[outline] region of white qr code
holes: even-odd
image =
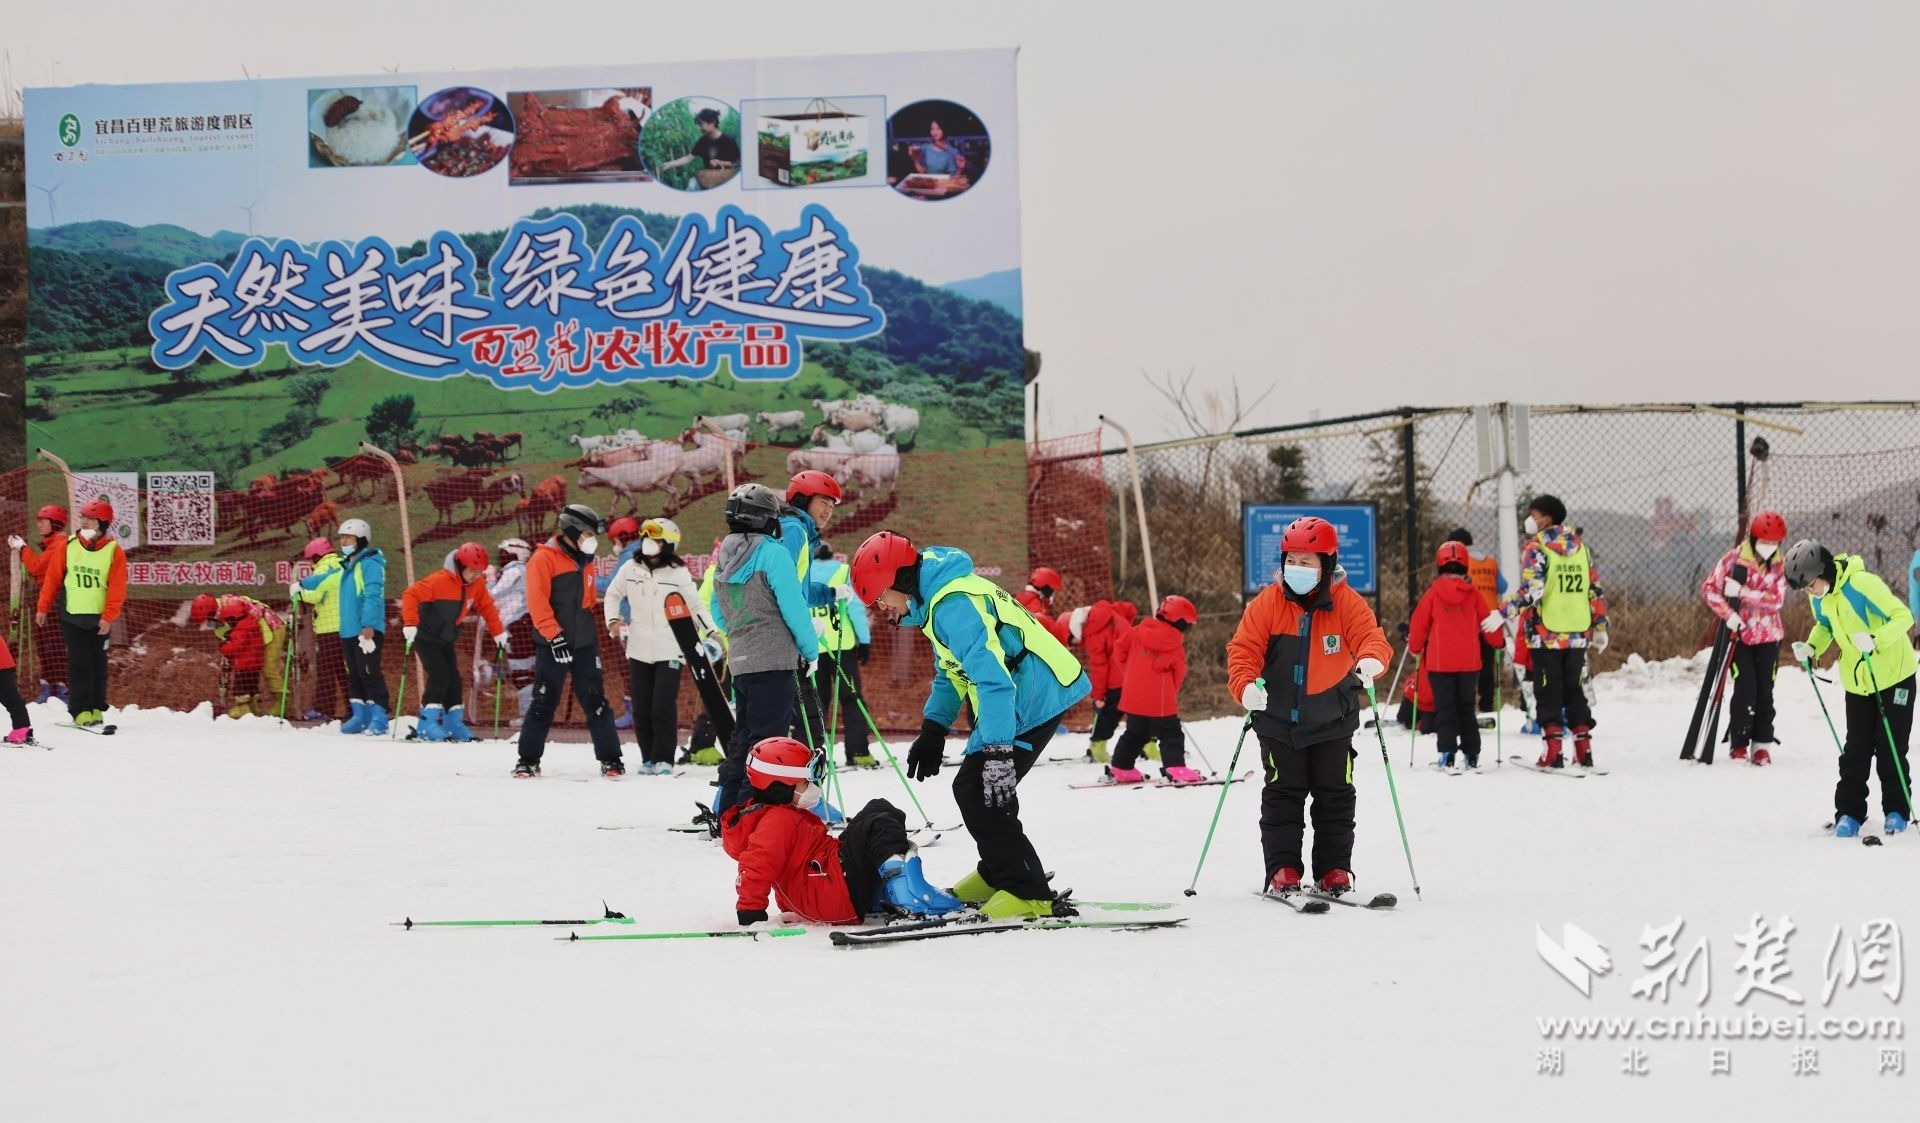
[[[148,503],[148,540],[149,544],[186,546],[212,545],[215,540],[214,474],[210,472],[147,473]]]

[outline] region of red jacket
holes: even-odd
[[[226,639],[219,647],[220,653],[228,658],[231,667],[235,672],[258,671],[264,668],[265,642],[259,619],[249,615],[243,615],[236,618],[228,618],[230,630]]]
[[[0,671],[9,670],[16,668],[16,662],[4,637],[0,637]]]
[[[743,911],[765,910],[771,892],[780,909],[817,923],[850,924],[861,920],[850,898],[841,862],[839,840],[829,835],[825,822],[813,813],[788,804],[765,804],[752,799],[722,814],[722,848],[738,862],[736,910]]]
[[[1057,618],[1050,614],[1050,604],[1037,592],[1031,586],[1027,586],[1015,595],[1017,601],[1039,622],[1064,645],[1071,645],[1069,620],[1064,614]]]
[[[1420,658],[1422,671],[1442,673],[1477,672],[1482,668],[1485,649],[1502,645],[1504,628],[1490,633],[1480,631],[1480,623],[1489,612],[1479,591],[1467,577],[1443,573],[1429,588],[1419,602],[1412,617],[1408,639],[1410,653]]]
[[[1177,716],[1180,691],[1188,670],[1183,634],[1173,625],[1155,616],[1143,621],[1131,631],[1131,655],[1126,667],[1120,707],[1123,713],[1143,717]]]
[[[1104,699],[1106,693],[1122,684],[1122,677],[1114,672],[1113,657],[1115,645],[1131,626],[1116,613],[1112,602],[1101,600],[1091,606],[1082,630],[1082,646],[1091,686],[1091,697],[1097,702]]]

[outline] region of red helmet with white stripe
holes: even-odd
[[[797,788],[801,781],[814,781],[818,775],[814,752],[802,743],[790,737],[776,736],[760,740],[750,752],[746,765],[746,778],[753,789],[765,791],[778,782],[791,788]]]

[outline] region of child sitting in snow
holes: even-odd
[[[1134,628],[1131,649],[1123,681],[1120,705],[1126,716],[1126,726],[1113,751],[1107,775],[1116,784],[1142,783],[1146,776],[1134,767],[1149,740],[1159,741],[1163,774],[1172,783],[1201,782],[1205,776],[1184,765],[1184,734],[1178,713],[1179,693],[1187,673],[1184,633],[1197,622],[1197,610],[1188,598],[1173,594],[1164,599],[1156,615]]]
[[[781,910],[813,923],[852,924],[883,904],[915,916],[936,916],[963,908],[962,902],[928,884],[906,832],[904,813],[886,800],[874,799],[849,821],[840,839],[833,838],[814,808],[821,803],[820,775],[825,756],[790,738],[777,736],[760,740],[745,761],[746,799],[721,813],[721,840],[726,853],[738,862],[736,914],[740,926],[767,920],[769,892]]]

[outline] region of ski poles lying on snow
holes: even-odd
[[[611,910],[603,900],[603,916],[598,918],[580,919],[496,919],[417,921],[408,918],[400,922],[394,922],[389,926],[399,926],[409,930],[419,927],[468,927],[553,926],[576,926],[609,923],[631,925],[634,921],[622,913]]]
[[[1230,761],[1230,766],[1225,778],[1193,878],[1184,893],[1189,897],[1197,895],[1197,883],[1209,851],[1211,842],[1224,807],[1224,803],[1237,771],[1237,764],[1244,742],[1253,722],[1253,717],[1250,712],[1244,721]],[[1255,679],[1255,685],[1264,688],[1264,678]],[[1376,709],[1376,722],[1378,717]]]
[[[1374,718],[1374,725],[1379,743],[1391,797],[1413,887],[1417,898],[1422,896],[1412,860],[1402,814],[1398,799],[1383,731],[1380,726],[1380,713],[1376,694],[1372,682],[1367,682],[1366,687]],[[1417,725],[1417,709],[1416,705],[1416,729]]]
[[[611,940],[649,940],[715,938],[748,938],[756,940],[763,935],[774,937],[785,937],[806,935],[810,929],[803,927],[778,927],[764,929],[742,928],[716,930],[669,932],[645,932],[594,934],[583,936],[576,932],[567,937],[554,938],[567,942],[606,941]]]

